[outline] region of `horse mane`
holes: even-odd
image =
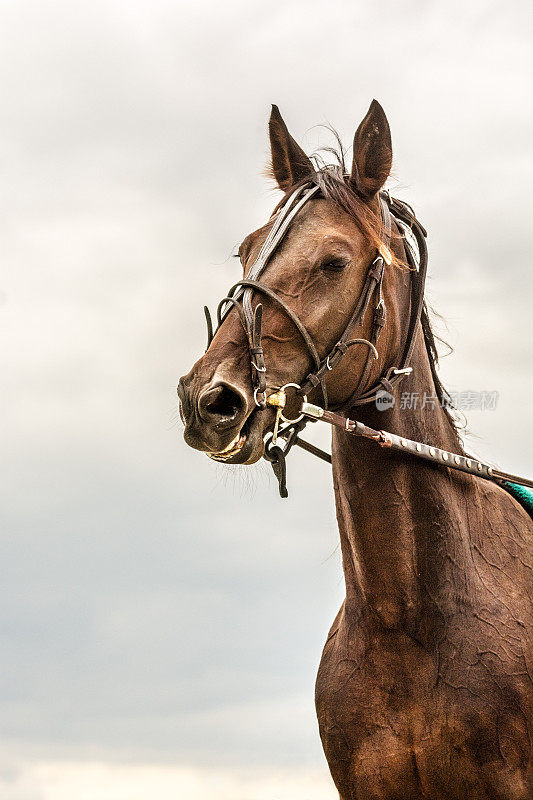
[[[448,348],[448,353],[453,352],[453,348],[441,337],[434,333],[429,310],[426,302],[424,302],[421,317],[421,323],[425,345],[428,356],[431,372],[437,398],[453,430],[458,433],[460,429],[464,429],[466,425],[465,421],[461,419],[449,393],[443,384],[438,374],[439,358],[437,343],[438,342]],[[436,316],[441,316],[431,308],[431,313]],[[460,444],[463,445],[462,439],[459,437]]]

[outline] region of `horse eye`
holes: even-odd
[[[349,262],[347,259],[339,258],[332,258],[327,260],[321,264],[321,269],[329,271],[339,271],[343,269],[347,266]]]

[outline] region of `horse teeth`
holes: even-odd
[[[241,430],[234,438],[227,447],[220,451],[216,452],[206,453],[209,457],[215,460],[225,460],[233,456],[241,449],[246,437]]]
[[[218,452],[217,455],[225,454],[231,450],[236,446],[238,442],[240,437],[240,433],[239,432],[229,444],[228,446],[221,451]]]

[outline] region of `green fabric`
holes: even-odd
[[[510,493],[527,511],[533,518],[533,490],[515,483],[506,482],[505,487]]]

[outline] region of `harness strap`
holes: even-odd
[[[386,192],[387,204],[391,206],[394,216],[409,225],[418,247],[419,259],[418,264],[410,247],[406,248],[406,252],[409,263],[413,270],[411,284],[411,304],[410,317],[403,351],[398,366],[390,368],[378,381],[377,385],[362,392],[364,384],[360,382],[353,394],[342,407],[347,409],[374,401],[380,391],[384,389],[392,394],[397,384],[407,375],[411,373],[410,363],[416,340],[416,335],[424,304],[424,291],[428,259],[425,237],[426,231],[416,218],[411,208],[405,204],[391,197]]]
[[[206,321],[207,329],[207,341],[206,352],[209,348],[211,343],[214,337],[213,327],[211,314],[208,306],[204,304],[204,313]]]
[[[378,301],[373,315],[370,339],[370,343],[375,346],[380,336],[386,321],[386,310],[382,292],[382,287],[385,264],[384,257],[380,254],[371,265],[370,274],[376,279],[376,288],[378,292]],[[346,402],[338,407],[345,408],[350,408],[354,399],[359,398],[368,381],[372,367],[371,351],[369,351],[357,385]],[[388,251],[392,233],[391,229],[392,225],[391,216],[388,205],[383,196],[380,196],[380,204],[383,227],[382,240]],[[361,322],[366,311],[366,306],[361,313]],[[379,357],[376,350],[376,359]]]
[[[533,480],[501,471],[479,460],[467,455],[454,453],[420,442],[408,439],[386,431],[374,429],[358,421],[321,408],[315,405],[303,402],[301,411],[303,415],[314,421],[321,420],[341,429],[351,434],[372,440],[382,447],[403,452],[408,454],[454,470],[463,472],[492,481],[508,481],[533,488]],[[331,456],[321,450],[321,457],[331,462]],[[309,443],[299,444],[305,449],[310,451]],[[286,432],[282,431],[280,436]]]
[[[263,349],[261,345],[262,327],[262,314],[263,308],[262,304],[257,304],[253,316],[251,331],[251,341],[250,352],[253,371],[254,388],[256,395],[260,394],[264,396],[260,403],[259,408],[264,407],[262,402],[266,401],[265,393],[267,388],[266,375],[266,369]]]
[[[220,302],[230,301],[235,304],[235,307],[240,308],[236,295],[237,291],[240,287],[247,288],[251,288],[267,296],[277,305],[281,308],[293,323],[302,337],[314,362],[318,367],[320,364],[320,358],[310,335],[304,325],[288,305],[270,288],[256,281],[246,278],[234,284],[230,289],[227,297]]]
[[[350,434],[371,440],[383,448],[395,450],[454,470],[464,472],[505,486],[509,482],[533,489],[533,480],[502,471],[468,455],[452,453],[423,443],[405,438],[382,430],[378,431],[357,421],[308,403],[302,403],[302,413],[311,421],[321,420],[341,429]],[[300,438],[299,434],[303,427],[301,421],[295,429],[288,426],[281,430],[279,436],[288,440],[283,448],[278,445],[273,448],[282,452],[284,462],[291,448],[295,445],[330,464],[332,459],[330,454],[307,441]],[[286,472],[284,472],[284,492],[281,497],[287,497]]]
[[[336,343],[328,354],[320,363],[314,373],[310,373],[306,378],[299,391],[302,396],[306,394],[317,385],[316,380],[322,381],[328,372],[333,369],[352,344],[363,343],[369,346],[369,358],[372,353],[377,359],[377,352],[373,342],[361,338],[351,340],[352,332],[363,319],[376,287],[381,283],[383,273],[384,263],[382,256],[377,256],[369,267],[362,290],[355,308],[340,339]]]
[[[256,260],[249,271],[247,277],[252,280],[257,280],[265,269],[270,258],[276,249],[294,218],[308,201],[320,188],[315,185],[303,185],[298,188],[289,198],[278,214]],[[251,327],[253,315],[251,299],[253,294],[251,290],[243,291],[243,305],[248,323]]]
[[[361,378],[352,396],[356,396],[360,388],[366,384],[372,363],[372,354],[377,360],[378,356],[375,346],[385,322],[385,307],[381,291],[385,262],[381,252],[370,265],[358,302],[341,338],[334,346],[318,371],[319,377],[323,377],[327,371],[334,367],[346,351],[346,346],[354,330],[363,320],[372,297],[376,290],[379,289],[379,298],[374,315],[370,340],[352,340],[353,343],[363,342],[369,346],[369,350]],[[391,215],[387,204],[381,195],[380,203],[383,225],[382,241],[388,251],[391,235]],[[315,384],[313,376],[309,374],[300,391],[301,396],[307,394]]]
[[[383,225],[383,240],[388,247],[391,239],[392,226],[391,213],[389,208],[390,196],[388,192],[383,192],[380,196],[380,207]]]

